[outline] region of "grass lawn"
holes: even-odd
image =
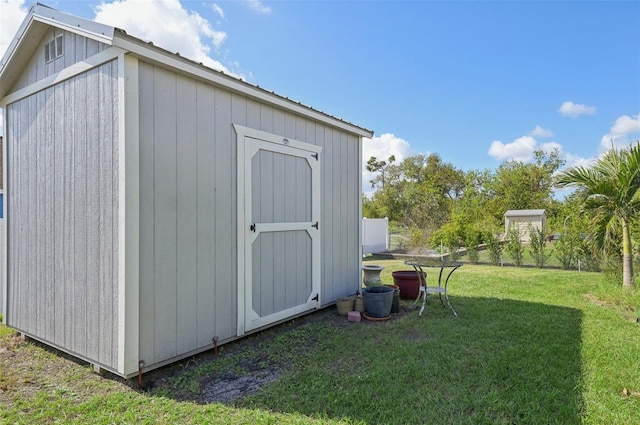
[[[386,322],[347,323],[331,310],[317,313],[319,320],[299,319],[223,347],[220,357],[200,356],[156,374],[155,386],[144,392],[114,377],[101,378],[85,365],[72,362],[35,344],[18,340],[12,331],[0,325],[0,423],[133,423],[292,424],[579,424],[640,424],[640,327],[635,319],[640,317],[640,291],[623,291],[617,283],[607,282],[602,274],[546,269],[465,265],[454,273],[450,282],[450,299],[460,317],[455,317],[432,298],[421,317],[403,301],[403,313]],[[259,375],[266,370],[277,371],[278,378],[253,393],[226,403],[205,403],[203,396],[225,376]],[[383,282],[392,283],[391,271],[406,268],[399,260],[376,260],[376,264],[384,265]]]

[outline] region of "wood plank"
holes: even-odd
[[[55,129],[53,151],[53,185],[53,200],[52,207],[53,221],[52,232],[54,243],[53,252],[54,256],[53,269],[53,282],[55,295],[54,300],[54,340],[61,345],[65,345],[65,321],[66,297],[68,282],[65,278],[65,264],[64,209],[65,189],[64,185],[65,167],[64,160],[65,154],[64,147],[65,125],[65,84],[60,84],[54,88],[55,121],[54,125]]]
[[[176,341],[177,337],[176,274],[177,213],[176,160],[177,149],[176,120],[176,75],[157,67],[154,73],[154,138],[155,147],[154,166],[155,170],[154,205],[155,226],[154,231],[154,268],[155,272],[154,303],[155,314],[154,335],[154,352],[157,359],[166,359],[177,355]]]
[[[320,134],[317,136],[317,140],[321,140],[323,148],[323,160],[321,164],[323,186],[322,187],[322,208],[321,219],[322,225],[321,229],[322,245],[322,285],[323,295],[329,291],[334,278],[333,263],[334,265],[333,249],[335,245],[334,238],[334,195],[338,182],[334,180],[334,145],[331,136],[331,130],[324,127],[319,126],[317,130]]]
[[[123,340],[119,337],[120,329],[120,306],[119,302],[121,298],[127,301],[138,303],[137,299],[124,291],[120,292],[120,245],[124,251],[126,242],[120,240],[120,222],[125,223],[125,215],[120,216],[120,153],[119,149],[120,141],[120,107],[121,97],[119,83],[121,66],[119,62],[126,60],[122,57],[112,61],[110,73],[111,81],[111,140],[110,153],[112,160],[112,168],[105,178],[111,179],[112,192],[110,202],[111,232],[111,244],[110,248],[112,253],[111,270],[111,313],[110,311],[112,340],[110,365],[122,372],[122,368],[119,361],[120,346]],[[136,328],[138,319],[129,319],[135,317],[129,311],[126,316],[123,310],[122,315],[130,320],[129,332]],[[128,348],[137,352],[137,341]],[[138,105],[132,103],[129,108],[134,108]],[[130,282],[130,288],[134,288],[134,282]],[[137,126],[137,114],[135,120]]]
[[[99,69],[94,69],[87,72],[87,114],[86,118],[87,128],[86,148],[87,152],[87,194],[86,199],[87,209],[86,213],[87,233],[87,349],[86,355],[92,359],[100,359],[100,323],[102,319],[102,306],[100,302],[100,238],[101,234],[100,211],[99,207],[101,194],[100,187],[100,126],[99,113],[100,107],[99,84]]]
[[[177,132],[179,139],[176,158],[177,178],[177,296],[177,349],[178,353],[188,352],[197,348],[197,247],[197,201],[197,170],[194,166],[197,162],[197,86],[194,80],[178,76],[177,81]]]
[[[29,172],[35,175],[34,182],[32,187],[35,210],[35,221],[34,225],[35,231],[35,248],[34,276],[36,291],[35,295],[33,299],[37,301],[37,306],[35,328],[36,335],[46,335],[47,317],[46,318],[47,299],[45,278],[45,270],[46,254],[44,244],[47,230],[44,222],[45,208],[43,197],[44,188],[46,183],[46,179],[44,171],[45,165],[45,139],[47,131],[45,109],[46,101],[45,92],[39,92],[36,96],[37,109],[33,112],[37,131],[32,141],[35,145],[35,163],[31,162],[30,166],[34,168]]]
[[[74,295],[73,315],[74,327],[72,350],[83,355],[87,355],[87,284],[87,256],[87,138],[87,123],[86,119],[87,107],[87,74],[83,74],[74,79],[75,83],[74,112],[75,110],[73,150],[74,154],[72,182],[74,197],[73,201],[74,255]]]
[[[62,168],[64,172],[63,180],[64,202],[63,209],[60,213],[63,218],[63,229],[64,246],[63,261],[64,265],[63,278],[67,288],[64,299],[65,310],[64,315],[64,342],[64,346],[74,350],[75,346],[73,336],[75,318],[71,312],[75,312],[76,292],[76,282],[74,278],[75,266],[75,258],[74,253],[75,247],[74,234],[75,220],[74,222],[75,211],[74,207],[75,203],[74,178],[75,157],[74,146],[75,133],[74,122],[70,120],[65,120],[64,136],[61,144],[64,152]],[[64,81],[65,92],[67,97],[64,112],[66,117],[75,117],[75,92],[76,79]]]
[[[154,137],[154,69],[151,65],[139,62],[139,99],[140,120],[139,133],[140,155],[140,264],[140,291],[139,336],[140,346],[139,358],[151,363],[155,359],[154,346],[154,325],[155,321],[154,294],[155,271],[154,266],[154,230],[155,226],[154,207],[154,185],[155,177],[154,158],[155,154]]]
[[[113,248],[117,241],[113,239],[113,195],[114,191],[113,180],[113,172],[117,168],[113,156],[114,133],[113,124],[114,119],[113,108],[115,102],[112,64],[108,63],[99,67],[98,81],[99,99],[99,132],[98,155],[99,167],[97,168],[100,196],[98,207],[99,221],[99,274],[98,278],[99,286],[99,309],[100,313],[98,331],[100,344],[98,360],[103,364],[111,366],[115,365],[115,358],[113,354],[113,348],[118,345],[114,333],[114,305],[115,279],[112,266],[114,262]]]
[[[197,278],[195,308],[197,313],[196,324],[196,345],[201,347],[211,343],[216,334],[216,274],[217,262],[214,255],[215,249],[215,223],[216,218],[214,201],[215,193],[215,182],[214,133],[217,127],[216,104],[216,89],[208,85],[199,83],[197,87],[197,103],[196,117],[197,123],[195,168],[197,172],[196,193],[197,200],[196,205],[197,234],[196,249],[196,274]],[[228,282],[220,282],[221,290],[224,285],[230,286]]]
[[[232,96],[228,91],[216,89],[215,110],[214,155],[215,167],[214,165],[215,189],[214,197],[215,213],[213,217],[215,229],[215,248],[214,252],[215,266],[215,335],[221,338],[228,336],[236,335],[237,315],[237,233],[237,217],[236,213],[237,197],[234,183],[236,179],[237,154],[236,139],[232,124],[246,121],[246,112],[244,99],[237,96]]]

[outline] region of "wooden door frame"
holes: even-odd
[[[232,124],[237,137],[237,264],[237,336],[243,335],[247,332],[246,313],[246,290],[247,278],[247,249],[252,248],[247,246],[247,242],[250,238],[251,233],[249,220],[246,219],[252,215],[248,207],[251,205],[251,192],[245,190],[247,181],[250,177],[250,172],[246,166],[246,156],[248,152],[246,138],[256,139],[260,141],[273,143],[276,152],[278,146],[285,146],[305,151],[318,159],[322,150],[321,146],[314,145],[236,124]],[[312,264],[318,267],[312,267],[312,282],[317,282],[318,292],[317,306],[322,305],[321,276],[321,233],[314,237],[314,246],[312,252]],[[319,222],[321,214],[320,203],[312,203],[312,221]],[[312,191],[320,196],[320,173],[318,172],[317,178],[312,178]]]

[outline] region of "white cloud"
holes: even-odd
[[[389,133],[386,133],[371,139],[365,138],[363,142],[362,166],[363,180],[363,192],[370,195],[373,191],[369,182],[374,178],[374,174],[367,171],[366,166],[367,161],[373,156],[380,160],[387,160],[391,155],[395,155],[395,163],[401,162],[409,155],[410,147],[408,142]]]
[[[0,13],[0,58],[4,55],[8,47],[25,17],[28,10],[24,0],[0,0],[1,9],[2,13]]]
[[[616,134],[625,134],[640,133],[640,113],[634,117],[632,116],[624,115],[618,118],[614,124],[611,129],[611,133]]]
[[[263,14],[269,14],[273,11],[272,10],[269,6],[267,6],[259,0],[245,0],[244,3],[247,4],[250,9],[258,13]]]
[[[640,112],[635,116],[624,115],[618,118],[614,124],[610,129],[609,133],[604,135],[601,140],[601,148],[604,150],[608,150],[613,147],[620,148],[628,146],[633,142],[640,140]]]
[[[596,109],[595,107],[582,104],[577,104],[571,101],[565,101],[558,110],[561,115],[568,116],[573,118],[577,117],[581,115],[591,115],[595,113]]]
[[[500,141],[493,141],[488,151],[489,155],[499,160],[509,159],[512,160],[525,162],[531,159],[535,150],[536,150],[537,140],[530,136],[523,136],[510,143],[505,144]]]
[[[216,13],[223,19],[225,18],[225,14],[224,11],[218,4],[214,3],[211,6],[211,7],[215,13]]]
[[[102,3],[96,7],[96,21],[123,29],[133,36],[150,41],[166,50],[179,53],[183,56],[212,68],[231,74],[229,70],[219,62],[210,58],[211,46],[217,50],[227,38],[227,33],[220,31],[214,30],[208,21],[195,12],[187,11],[178,0],[155,0],[151,1],[129,0],[117,0],[110,3]]]
[[[579,156],[570,153],[566,153],[565,158],[565,164],[563,168],[564,169],[581,166],[587,168],[593,165],[597,160],[597,158],[583,158]]]
[[[496,140],[492,142],[488,152],[489,155],[499,160],[511,160],[523,162],[527,162],[533,159],[533,153],[538,150],[541,150],[545,152],[550,152],[557,150],[561,153],[563,149],[559,143],[555,142],[551,142],[539,144],[536,139],[530,136],[523,136],[510,143],[505,143]]]
[[[549,129],[542,128],[540,125],[536,125],[536,127],[531,132],[529,135],[535,137],[541,137],[545,138],[553,136],[553,132]]]

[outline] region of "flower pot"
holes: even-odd
[[[370,317],[377,318],[384,318],[389,316],[392,307],[394,290],[393,288],[386,286],[374,286],[372,287],[368,287],[363,290],[363,294],[366,312]]]
[[[394,290],[392,305],[390,313],[395,314],[399,313],[400,309],[399,298],[400,291],[398,286],[396,285],[386,285]]]
[[[364,313],[365,311],[365,307],[364,300],[362,296],[355,297],[354,310],[359,312],[360,313]]]
[[[354,310],[354,297],[341,297],[343,298],[338,298],[336,301],[337,311],[338,315],[345,316],[347,316],[348,312]]]
[[[418,297],[420,288],[420,280],[418,274],[415,270],[402,270],[400,271],[393,271],[392,276],[394,281],[394,285],[398,286],[400,290],[400,298],[405,299],[415,299]],[[423,278],[426,278],[426,275],[423,271]]]
[[[380,285],[382,284],[380,274],[383,269],[384,271],[384,266],[372,265],[363,265],[362,268],[364,274],[363,277],[363,282],[366,288],[367,287]]]

